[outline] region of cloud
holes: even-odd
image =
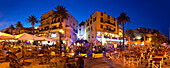
[[[0,27],[8,27],[10,23],[13,23],[13,21],[6,21],[2,20],[4,21],[0,21]]]
[[[3,16],[1,11],[0,14],[0,18]]]

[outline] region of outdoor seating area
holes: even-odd
[[[145,67],[160,68],[161,68],[170,64],[169,61],[170,61],[169,57],[170,53],[170,48],[162,47],[144,47],[146,48],[142,47],[133,47],[129,49],[124,51],[118,51],[112,52],[112,54],[108,57],[112,60],[116,60],[123,61],[123,64],[126,65],[130,66],[133,65],[133,66],[144,65]],[[114,53],[117,52],[119,53]]]

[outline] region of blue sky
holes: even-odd
[[[133,22],[125,25],[126,29],[135,29],[139,27],[152,28],[160,31],[167,36],[168,36],[168,27],[170,27],[170,21],[169,23],[170,15],[170,1],[166,0],[0,0],[0,30],[8,27],[12,24],[14,24],[18,21],[21,21],[24,26],[27,27],[31,27],[31,23],[27,23],[26,18],[27,20],[28,16],[33,15],[37,17],[39,21],[42,14],[43,14],[51,10],[51,9],[55,10],[54,7],[56,7],[58,5],[64,5],[68,11],[70,13],[77,19],[79,23],[82,21],[86,21],[90,16],[92,14],[96,11],[106,12],[108,14],[116,18],[123,12],[126,12],[127,14],[131,19],[131,22]],[[40,23],[35,25],[36,26],[40,25]]]

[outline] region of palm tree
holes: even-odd
[[[15,29],[13,25],[12,25],[8,28],[12,31],[10,32],[12,36],[13,33],[14,28]]]
[[[121,13],[119,17],[118,18],[118,23],[123,25],[123,49],[124,47],[124,34],[125,36],[124,31],[126,22],[127,22],[131,23],[130,19],[127,15],[126,17],[127,14],[125,13]]]
[[[24,27],[23,26],[19,20],[16,25],[15,23],[17,29],[19,30],[19,34],[20,34],[20,30]]]
[[[34,36],[34,27],[35,23],[38,23],[38,21],[36,17],[32,15],[30,16],[29,16],[28,20],[27,18],[28,22],[30,22],[32,26],[33,34]]]
[[[60,23],[59,27],[62,28],[62,20],[64,19],[68,19],[69,16],[67,12],[69,12],[65,9],[66,8],[61,5],[60,7],[59,5],[56,7],[54,8],[58,11],[55,12],[55,14],[54,18],[58,17],[60,19]]]
[[[62,20],[64,19],[68,19],[69,16],[67,12],[69,12],[65,9],[66,8],[61,5],[60,7],[58,4],[58,6],[54,8],[57,10],[54,14],[54,18],[59,18],[60,24],[59,23],[59,28],[62,28]],[[61,46],[62,41],[61,40],[61,33],[59,31],[59,35],[60,45],[60,57],[62,53],[61,50],[62,49]]]

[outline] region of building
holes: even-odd
[[[61,36],[61,40],[63,40],[63,43],[70,43],[70,44],[74,42],[76,42],[77,38],[78,26],[78,22],[71,14],[67,12],[69,16],[68,19],[63,19],[62,22],[62,27],[64,28],[59,28],[60,20],[59,18],[52,18],[52,14],[53,15],[55,11],[51,10],[50,11],[46,13],[41,16],[41,22],[40,20],[41,25],[36,28],[39,30],[39,33],[35,35],[40,36],[45,36],[43,35],[50,37],[54,39],[59,40],[59,32],[62,32]]]
[[[23,33],[33,34],[32,27],[22,28],[21,30],[18,30],[18,29],[14,29],[11,31],[11,29],[10,28],[6,28],[1,30],[1,32],[3,32],[3,33],[8,33],[8,34],[17,35]],[[35,33],[39,33],[39,30],[36,29],[34,29],[34,31]],[[12,33],[11,33],[12,32]]]
[[[121,26],[119,25],[121,24],[117,24],[118,33],[121,34],[123,34],[123,31]]]
[[[91,43],[95,42],[96,41],[102,42],[102,45],[105,45],[112,42],[115,42],[120,41],[116,39],[119,37],[118,32],[119,34],[118,30],[117,25],[118,27],[117,23],[117,19],[105,13],[98,11],[97,11],[91,15],[90,14],[90,18],[87,20],[86,21],[84,25],[84,35],[85,33],[84,39]]]
[[[170,26],[169,28],[169,42],[170,40]]]
[[[80,40],[84,39],[84,34],[85,36],[84,31],[84,26],[85,22],[82,21],[79,25],[78,28],[78,39]]]

